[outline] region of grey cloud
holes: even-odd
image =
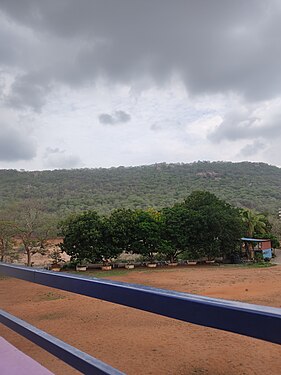
[[[29,160],[33,159],[36,155],[36,146],[33,140],[21,131],[11,126],[2,123],[0,126],[0,161],[6,161],[8,162],[24,160]]]
[[[259,115],[255,112],[251,112],[249,109],[241,108],[228,112],[225,116],[223,122],[214,130],[208,135],[209,140],[215,142],[219,142],[223,140],[235,141],[241,139],[256,139],[258,138],[271,139],[281,138],[281,124],[280,120],[281,112],[280,108],[271,110]]]
[[[248,0],[178,1],[158,0],[138,2],[128,0],[110,1],[86,0],[81,3],[75,0],[48,1],[28,0],[3,0],[0,5],[0,9],[6,18],[29,29],[37,39],[38,44],[34,48],[34,56],[31,47],[26,49],[22,46],[20,60],[13,50],[13,44],[7,40],[4,52],[20,68],[24,70],[24,78],[19,78],[12,90],[10,104],[17,107],[31,106],[36,109],[43,105],[46,98],[45,87],[54,83],[76,86],[94,83],[98,77],[106,77],[110,82],[132,84],[142,77],[150,77],[152,84],[162,84],[168,81],[174,73],[178,74],[185,83],[190,94],[200,94],[224,92],[236,92],[251,100],[269,99],[281,93],[281,75],[280,71],[281,55],[279,36],[281,32],[281,4],[277,1]],[[30,78],[38,70],[42,73],[36,82]],[[35,57],[21,67],[21,61],[28,61],[26,54]],[[42,61],[41,55],[46,56]],[[29,92],[33,98],[29,99]]]
[[[6,98],[6,102],[10,107],[20,109],[27,107],[33,108],[32,109],[37,112],[40,112],[42,108],[46,101],[46,96],[50,91],[50,84],[45,84],[44,86],[44,81],[40,79],[36,79],[36,75],[26,74],[28,75],[22,75],[16,78],[16,79],[12,85],[11,91],[11,95]]]
[[[266,147],[266,145],[258,140],[254,141],[254,142],[243,147],[240,151],[241,156],[246,157],[250,157],[255,155],[259,153],[260,151],[265,149]]]
[[[45,151],[44,157],[48,157],[51,154],[58,154],[66,152],[63,150],[61,150],[58,148],[47,147]]]
[[[16,61],[19,56],[18,55],[18,51],[17,49],[18,45],[17,40],[14,36],[14,38],[4,30],[3,30],[0,25],[0,61],[3,66],[10,64]],[[11,44],[6,42],[8,41],[6,40],[10,40]]]
[[[252,137],[256,136],[253,131],[253,125],[257,118],[251,118],[249,112],[245,109],[235,110],[231,111],[226,114],[222,123],[213,131],[208,135],[209,139],[214,142],[219,142],[225,139],[233,141],[240,139]]]
[[[131,120],[131,116],[127,113],[121,110],[117,110],[119,111],[115,111],[112,115],[105,113],[100,114],[98,117],[101,124],[108,125],[112,125],[129,122]]]
[[[129,114],[123,111],[119,110],[120,111],[116,111],[115,114],[116,118],[118,122],[122,122],[122,123],[130,121],[131,117]]]
[[[48,147],[45,151],[44,155],[43,156],[43,160],[45,168],[56,169],[65,169],[82,167],[83,165],[82,161],[81,160],[78,156],[70,154],[67,154],[65,150],[62,150],[58,148],[54,148]]]
[[[108,114],[104,113],[99,115],[99,119],[100,123],[105,124],[114,124],[114,120],[112,116]]]

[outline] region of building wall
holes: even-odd
[[[265,250],[271,248],[271,241],[269,240],[270,241],[261,242],[261,250]]]

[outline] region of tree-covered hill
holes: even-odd
[[[164,163],[147,166],[89,169],[57,170],[51,171],[32,171],[0,170],[0,195],[1,199],[0,208],[29,199],[41,200],[46,211],[64,215],[70,212],[83,210],[94,209],[101,213],[108,213],[115,208],[141,208],[152,207],[159,208],[172,205],[176,202],[181,201],[194,190],[207,190],[234,205],[248,208],[277,215],[278,210],[281,206],[281,168],[261,163],[254,163],[244,162],[240,163],[222,162],[197,162],[189,164],[168,164]]]

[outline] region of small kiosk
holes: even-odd
[[[261,253],[263,257],[263,259],[267,259],[268,260],[272,258],[272,247],[271,240],[269,239],[264,239],[248,238],[244,237],[240,239],[243,242],[242,249],[244,249],[246,253],[250,258],[254,258],[255,253]]]

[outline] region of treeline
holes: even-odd
[[[196,191],[189,195],[183,202],[175,204],[171,207],[166,207],[158,211],[153,209],[144,210],[138,209],[134,210],[122,208],[115,210],[108,216],[101,216],[95,211],[89,211],[71,216],[60,224],[61,231],[64,238],[61,249],[71,256],[72,261],[81,264],[88,262],[94,263],[107,262],[124,252],[141,255],[145,259],[153,263],[154,257],[160,254],[171,262],[176,262],[178,257],[183,254],[188,259],[197,259],[203,257],[210,259],[221,257],[227,258],[232,254],[240,251],[240,237],[245,236],[272,236],[270,232],[271,226],[265,216],[260,214],[255,214],[251,211],[238,209],[211,193],[202,191]]]
[[[10,205],[6,210],[0,210],[0,257],[2,261],[16,261],[20,254],[25,254],[28,266],[32,264],[32,256],[37,253],[48,254],[47,240],[58,236],[64,236],[62,247],[77,263],[84,260],[98,262],[110,258],[115,258],[122,252],[138,254],[149,260],[153,258],[156,254],[172,262],[179,256],[188,258],[228,256],[239,249],[239,238],[243,235],[270,238],[274,240],[273,247],[278,247],[278,242],[274,234],[280,238],[280,219],[273,222],[269,221],[267,216],[248,210],[236,208],[225,201],[208,192],[196,191],[189,195],[184,201],[158,210],[153,208],[143,209],[117,208],[108,215],[102,215],[94,210],[87,210],[81,213],[73,213],[65,219],[51,213],[46,213],[40,201],[27,200],[19,204]],[[58,259],[61,255],[55,251],[53,259]]]
[[[139,209],[145,210],[150,207],[154,207],[159,210],[167,206],[171,206],[181,201],[193,191],[198,190],[206,190],[215,194],[220,198],[237,207],[244,207],[277,216],[281,203],[281,169],[276,167],[261,163],[199,162],[188,164],[169,164],[161,163],[148,166],[89,169],[43,171],[30,172],[11,170],[0,170],[0,210],[12,204],[21,203],[26,200],[40,200],[45,213],[54,214],[63,217],[73,212],[81,212],[87,210],[95,210],[100,214],[109,214],[114,209],[122,208]]]

